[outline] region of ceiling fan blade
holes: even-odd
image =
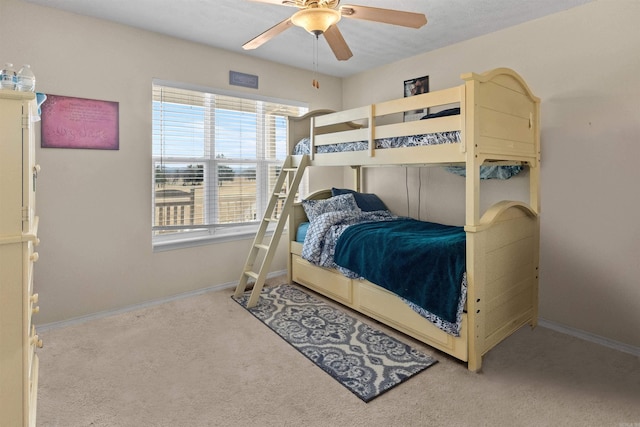
[[[340,11],[343,17],[379,22],[413,28],[419,28],[426,24],[427,20],[425,14],[410,12],[364,6],[350,5],[345,5],[340,7]]]
[[[353,56],[351,51],[337,26],[338,25],[332,25],[324,32],[324,36],[331,49],[338,60],[342,61],[347,60]]]
[[[282,5],[287,6],[298,7],[298,4],[293,0],[248,0],[254,2],[273,4],[276,5]]]
[[[242,47],[246,50],[256,49],[257,48],[271,39],[284,31],[293,25],[290,18],[287,18],[264,32],[246,43]]]

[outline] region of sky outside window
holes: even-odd
[[[206,107],[176,103],[160,102],[155,101],[153,112],[153,134],[155,139],[162,135],[164,139],[160,141],[154,141],[153,148],[153,155],[157,157],[162,156],[166,158],[205,158],[207,150],[205,145],[207,130],[205,126],[206,113]],[[236,159],[255,159],[257,154],[256,146],[257,138],[257,115],[253,113],[222,109],[215,109],[214,117],[215,121],[215,152],[217,158]],[[275,158],[283,160],[286,155],[286,116],[275,116]]]

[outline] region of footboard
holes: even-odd
[[[469,327],[469,370],[480,370],[482,356],[497,344],[522,326],[528,323],[533,327],[537,324],[538,304],[539,219],[536,213],[524,203],[508,201],[504,201],[495,205],[486,212],[481,219],[479,225],[465,227],[467,234],[468,311]]]

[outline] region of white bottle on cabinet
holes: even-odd
[[[5,89],[14,90],[16,83],[16,78],[17,76],[14,68],[12,63],[5,63],[3,68],[0,71],[0,89]]]
[[[22,68],[17,72],[16,77],[16,90],[26,92],[35,92],[35,87],[36,81],[35,76],[31,69],[29,64],[24,64]]]

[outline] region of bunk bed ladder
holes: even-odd
[[[309,162],[309,157],[304,155],[298,167],[294,166],[292,157],[288,156],[285,160],[281,171],[278,177],[261,223],[255,237],[234,295],[237,299],[245,292],[250,278],[254,280],[253,288],[247,304],[247,308],[255,306],[264,285],[265,279],[274,256],[281,236],[305,169]],[[270,239],[265,239],[268,225],[275,222],[276,226]],[[262,262],[260,263],[258,271],[254,271],[254,265],[259,254],[263,254]],[[281,210],[277,216],[276,208],[281,205]]]

